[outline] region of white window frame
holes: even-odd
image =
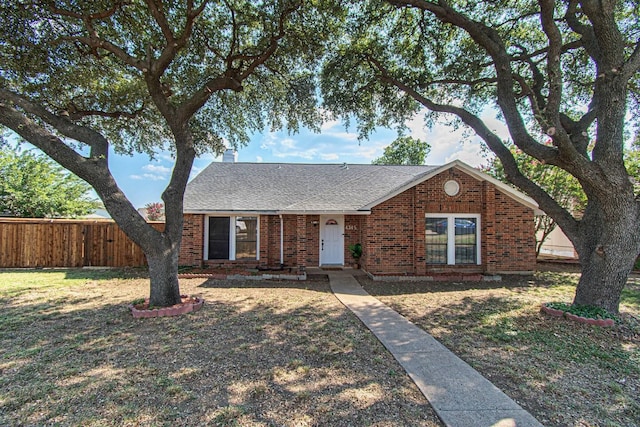
[[[474,265],[472,264],[455,264],[455,219],[465,219],[467,218],[476,219],[476,255],[477,253],[476,265],[481,265],[481,214],[444,213],[427,213],[424,218],[447,218],[447,265]]]
[[[227,260],[232,261],[236,261],[236,222],[238,217],[255,217],[257,221],[256,228],[256,261],[260,259],[260,215],[220,215],[209,215],[205,216],[204,229],[204,242],[203,259],[206,261],[213,261],[208,259],[209,251],[209,218],[214,217],[229,217],[230,222],[229,227],[229,256]]]

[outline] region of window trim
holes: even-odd
[[[236,261],[236,224],[237,218],[244,217],[256,217],[256,261],[260,261],[260,215],[224,215],[206,215],[204,223],[204,236],[203,261]],[[216,217],[229,218],[230,223],[229,226],[229,254],[227,259],[211,260],[208,259],[209,255],[209,218]]]
[[[428,265],[454,265],[458,266],[471,265],[481,265],[481,214],[445,213],[426,213],[425,218],[447,218],[447,264],[434,264],[427,262]],[[455,264],[455,219],[465,219],[470,218],[476,219],[476,248],[477,258],[475,264]],[[449,226],[452,222],[454,226]]]

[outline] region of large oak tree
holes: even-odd
[[[149,265],[151,305],[169,306],[179,301],[177,270],[183,223],[183,195],[195,156],[206,151],[221,152],[223,137],[232,144],[245,143],[250,133],[267,127],[280,128],[285,124],[294,131],[300,125],[312,126],[318,123],[313,79],[315,63],[331,30],[326,24],[335,13],[304,0],[222,1],[194,0],[103,0],[87,1],[65,0],[4,1],[0,7],[0,123],[40,149],[60,164],[87,182],[94,188],[110,214],[127,235],[143,249]],[[172,150],[175,162],[170,180],[162,195],[167,222],[164,231],[157,231],[145,222],[120,189],[110,171],[109,156],[111,147],[120,152],[153,152],[159,148]]]
[[[640,51],[640,7],[638,2],[621,0],[543,0],[476,2],[457,0],[374,0],[359,3],[353,8],[349,36],[327,62],[323,78],[324,98],[328,108],[346,117],[356,116],[361,133],[367,134],[377,125],[401,125],[425,107],[435,115],[444,114],[471,128],[498,157],[509,180],[536,200],[541,208],[556,221],[573,243],[580,258],[582,273],[574,299],[574,304],[595,305],[617,313],[621,293],[640,247],[640,205],[623,161],[625,139],[633,131],[624,125],[638,118]],[[581,218],[577,218],[522,172],[508,147],[510,142],[503,140],[479,117],[486,106],[493,107],[508,129],[511,142],[533,159],[563,169],[578,180],[588,200]]]

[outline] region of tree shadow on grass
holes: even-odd
[[[502,275],[501,280],[495,281],[405,281],[400,280],[394,281],[374,281],[366,276],[356,276],[360,284],[369,289],[376,295],[399,295],[417,293],[429,293],[458,292],[474,290],[514,289],[521,288],[526,289],[535,287],[544,288],[563,286],[575,286],[577,282],[577,277],[559,273],[538,273],[531,275]]]
[[[69,269],[65,270],[67,279],[77,280],[78,279],[94,280],[117,279],[142,279],[149,278],[148,269],[145,267],[131,267],[129,268],[89,268]]]
[[[311,290],[326,293],[332,293],[329,284],[329,279],[327,274],[309,274],[306,280],[292,281],[294,280],[267,280],[261,279],[259,280],[250,278],[244,279],[208,279],[198,286],[204,288],[233,289],[253,289],[257,288],[270,289],[292,289]]]
[[[76,425],[108,424],[185,425],[330,425],[335,426],[383,424],[394,425],[439,425],[430,407],[400,370],[395,361],[359,322],[318,284],[318,290],[302,288],[297,282],[288,282],[285,290],[266,292],[257,288],[198,288],[207,302],[200,311],[173,318],[133,319],[123,302],[106,295],[102,304],[63,298],[30,303],[28,298],[4,305],[0,318],[8,327],[0,331],[0,425],[40,425],[49,424]]]

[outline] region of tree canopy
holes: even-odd
[[[151,305],[168,306],[180,301],[177,268],[183,221],[183,195],[195,155],[206,151],[221,152],[224,138],[231,144],[245,143],[250,133],[265,128],[297,130],[299,126],[318,127],[320,114],[316,107],[315,74],[317,62],[334,30],[332,22],[343,13],[329,2],[306,2],[291,0],[168,1],[152,0],[137,2],[101,0],[89,2],[36,0],[3,2],[0,7],[0,123],[45,152],[57,162],[91,184],[118,225],[146,253],[151,279]],[[123,153],[144,152],[152,154],[158,148],[173,150],[175,162],[170,180],[163,194],[166,222],[162,232],[148,225],[120,190],[109,168],[109,147]]]
[[[541,0],[537,2],[511,1],[479,2],[410,0],[369,1],[358,3],[351,11],[348,35],[328,58],[323,73],[322,89],[326,107],[348,119],[355,116],[361,134],[368,135],[377,125],[404,127],[406,121],[427,108],[430,121],[444,115],[454,119],[453,125],[464,125],[473,130],[500,159],[508,180],[535,199],[541,208],[557,222],[573,243],[580,257],[582,272],[574,303],[595,305],[617,312],[621,292],[636,255],[640,252],[640,208],[623,161],[625,143],[632,132],[628,125],[638,121],[640,50],[637,31],[640,26],[640,4],[632,1],[571,0],[564,2]],[[511,142],[530,158],[562,169],[577,179],[588,199],[583,215],[577,218],[521,170],[509,147],[480,117],[485,108],[493,108],[509,130]]]
[[[67,171],[47,157],[28,151],[18,152],[12,149],[0,147],[0,213],[15,216],[32,218],[55,217],[77,217],[89,214],[95,211],[100,205],[91,195],[91,186]]]
[[[372,161],[373,164],[384,165],[421,165],[425,163],[425,160],[430,150],[430,145],[426,142],[408,136],[398,138],[385,148],[382,156]]]

